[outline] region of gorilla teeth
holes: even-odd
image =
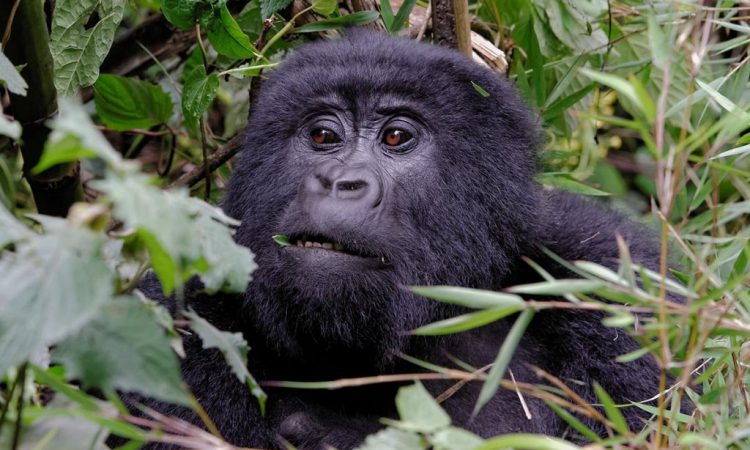
[[[296,240],[296,247],[311,248],[320,248],[329,250],[333,250],[342,252],[346,252],[344,245],[339,243],[326,242],[322,242],[303,240]]]

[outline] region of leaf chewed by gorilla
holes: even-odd
[[[629,243],[632,259],[648,267],[657,268],[659,247],[639,225],[569,194],[543,192],[535,182],[539,122],[506,79],[451,50],[356,29],[340,40],[308,44],[295,51],[268,77],[253,108],[246,139],[223,205],[229,215],[242,221],[235,238],[254,252],[259,267],[244,296],[206,295],[196,284],[185,291],[188,305],[223,330],[242,333],[251,345],[249,367],[257,379],[314,381],[419,371],[398,355],[405,354],[445,367],[455,367],[454,356],[479,369],[492,363],[516,316],[506,318],[470,332],[438,337],[408,335],[410,330],[466,312],[459,306],[439,303],[414,295],[405,286],[451,285],[494,290],[539,280],[522,258],[529,257],[557,278],[572,276],[543,253],[543,247],[566,260],[586,260],[617,267],[617,232]],[[197,336],[186,336],[184,378],[225,438],[235,445],[269,448],[282,447],[282,438],[303,449],[354,448],[379,428],[379,417],[396,417],[396,383],[322,391],[270,389],[266,417],[261,417],[254,397],[232,374],[217,351],[203,349]],[[595,381],[620,404],[649,399],[658,393],[659,369],[649,356],[624,364],[614,359],[639,347],[629,335],[601,325],[601,314],[592,311],[542,310],[533,318],[509,366],[517,382],[542,383],[532,368],[539,367],[569,384],[582,397],[596,404]],[[565,423],[539,399],[525,397],[529,419],[515,392],[501,389],[475,417],[471,414],[482,383],[470,381],[442,402],[453,423],[485,437],[521,431],[577,438]],[[159,410],[201,424],[197,416],[185,409],[147,402]],[[644,411],[634,407],[622,409],[630,428],[639,429]],[[453,380],[426,381],[425,386],[435,397],[453,385]],[[150,279],[141,288],[155,298],[159,290]],[[582,415],[578,418],[600,434],[606,430]],[[275,243],[273,235],[287,236],[289,246]],[[170,448],[161,443],[147,448]]]

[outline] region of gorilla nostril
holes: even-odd
[[[332,186],[332,183],[330,179],[322,175],[318,174],[317,176],[316,174],[316,178],[319,182],[322,188],[327,189],[325,190],[330,190]]]
[[[336,189],[340,191],[357,191],[363,189],[367,186],[366,182],[362,180],[357,180],[353,181],[340,181],[336,182]]]

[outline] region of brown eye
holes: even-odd
[[[408,132],[401,129],[394,128],[386,130],[386,131],[383,137],[383,141],[386,145],[394,147],[402,145],[408,142],[412,139],[412,135]]]
[[[331,144],[340,142],[341,140],[337,134],[331,130],[326,128],[316,128],[311,131],[310,136],[313,142],[317,144]]]

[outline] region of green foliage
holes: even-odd
[[[57,345],[52,354],[52,360],[65,365],[67,378],[78,380],[87,388],[95,387],[109,393],[117,390],[139,393],[173,403],[189,405],[189,398],[181,383],[181,377],[177,357],[170,347],[163,329],[158,325],[152,312],[136,298],[120,297],[102,307],[94,319]]]
[[[55,71],[55,85],[60,95],[73,95],[79,88],[93,85],[99,74],[99,68],[110,48],[117,28],[123,16],[125,5],[125,0],[59,0],[56,4],[51,26],[50,49],[53,58]],[[89,23],[93,13],[99,19],[92,27]]]
[[[183,190],[160,188],[200,165],[246,124],[248,96],[260,75],[273,70],[291,48],[308,39],[336,35],[342,27],[381,21],[387,33],[405,34],[410,13],[426,5],[407,0],[394,12],[389,1],[378,2],[380,11],[345,12],[347,2],[320,0],[293,18],[287,15],[291,0],[254,0],[240,3],[223,0],[57,0],[52,21],[50,43],[59,95],[77,95],[82,87],[94,86],[94,106],[86,109],[62,99],[43,156],[31,173],[37,174],[60,163],[81,160],[91,201],[75,205],[65,220],[36,215],[20,157],[3,150],[0,163],[0,408],[6,412],[0,425],[0,447],[9,447],[15,422],[23,425],[22,448],[98,448],[108,431],[133,440],[132,449],[148,435],[123,417],[115,391],[132,391],[195,408],[178,377],[179,335],[172,327],[186,327],[222,353],[233,372],[264,405],[265,397],[246,362],[249,348],[242,335],[223,332],[179,304],[186,279],[198,275],[208,291],[243,291],[255,266],[248,250],[233,243],[232,230],[237,222]],[[477,410],[498,390],[510,387],[506,369],[535,311],[560,307],[600,311],[604,324],[634,336],[643,346],[617,359],[625,363],[651,354],[680,382],[652,405],[633,398],[633,404],[655,416],[642,433],[627,428],[620,407],[596,384],[597,405],[580,404],[556,388],[539,385],[522,395],[539,396],[576,432],[604,448],[747,448],[747,347],[750,311],[749,152],[750,80],[750,28],[735,1],[712,8],[690,3],[585,0],[471,0],[474,29],[508,54],[508,77],[539,114],[544,135],[539,184],[595,197],[632,215],[641,215],[661,227],[661,244],[680,265],[668,278],[635,265],[621,241],[619,266],[615,270],[585,261],[559,261],[572,275],[557,281],[529,260],[544,281],[496,292],[444,286],[410,287],[414,293],[469,309],[461,314],[411,331],[426,336],[462,332],[499,320],[516,321],[491,367],[476,369],[456,359],[457,370],[414,360],[421,368],[483,383]],[[574,449],[569,442],[537,435],[513,434],[485,440],[456,427],[420,383],[402,389],[396,400],[400,417],[362,444],[364,449]],[[175,55],[150,46],[147,53],[133,42],[133,53],[151,58],[129,74],[98,74],[115,36],[123,36],[159,11],[193,43]],[[138,282],[149,269],[178,301],[178,320],[174,321],[137,292]],[[0,80],[10,93],[34,95],[17,68],[0,52]],[[612,433],[602,440],[575,411],[595,407]],[[215,186],[208,201],[218,201],[232,164],[216,169],[207,180]],[[0,115],[0,134],[19,141],[22,125],[5,114]],[[345,385],[338,381],[284,382],[286,388],[333,389]],[[44,406],[31,393],[33,382],[55,391],[56,399]],[[69,384],[73,380],[104,393],[105,402]],[[677,399],[692,399],[697,413],[682,414]],[[687,298],[685,306],[666,302],[666,292]],[[555,302],[526,301],[522,296],[558,296]],[[109,130],[106,139],[91,121],[92,115]],[[479,101],[488,94],[481,86],[471,83]],[[283,235],[272,237],[281,245],[289,244]]]
[[[0,79],[11,93],[18,95],[25,96],[28,86],[25,80],[20,75],[11,61],[6,57],[4,53],[0,52]]]
[[[4,350],[0,355],[0,374],[30,359],[38,360],[48,346],[58,342],[83,326],[96,316],[98,310],[114,292],[113,281],[113,272],[106,263],[104,256],[105,236],[74,227],[62,220],[46,218],[42,224],[47,232],[43,235],[34,235],[22,229],[20,223],[10,223],[17,233],[7,236],[15,238],[15,252],[4,252],[0,261],[0,287],[3,293],[0,302],[0,344]]]
[[[173,107],[170,97],[157,85],[131,78],[106,74],[100,76],[94,85],[95,103],[98,116],[109,128],[119,131],[141,128],[146,129],[165,123],[171,118]]]
[[[208,39],[216,51],[220,54],[227,57],[236,59],[247,58],[254,56],[258,56],[258,52],[252,46],[248,36],[241,29],[225,5],[219,9],[219,15],[218,19],[211,20],[207,25],[208,35]]]
[[[182,109],[186,120],[189,124],[193,124],[197,123],[198,118],[204,114],[214,99],[219,85],[219,79],[217,73],[212,73],[207,76],[205,69],[203,65],[197,65],[188,76],[185,80],[183,96],[182,97]]]
[[[185,316],[191,320],[191,329],[199,335],[205,349],[215,348],[221,351],[230,367],[240,381],[246,383],[254,396],[258,399],[260,407],[261,413],[265,415],[265,407],[267,396],[247,368],[247,355],[249,348],[241,333],[234,333],[224,332],[216,328],[207,321],[191,311],[185,313]]]
[[[285,8],[291,4],[292,0],[260,0],[261,10],[261,16],[264,20],[269,18],[279,11]]]

